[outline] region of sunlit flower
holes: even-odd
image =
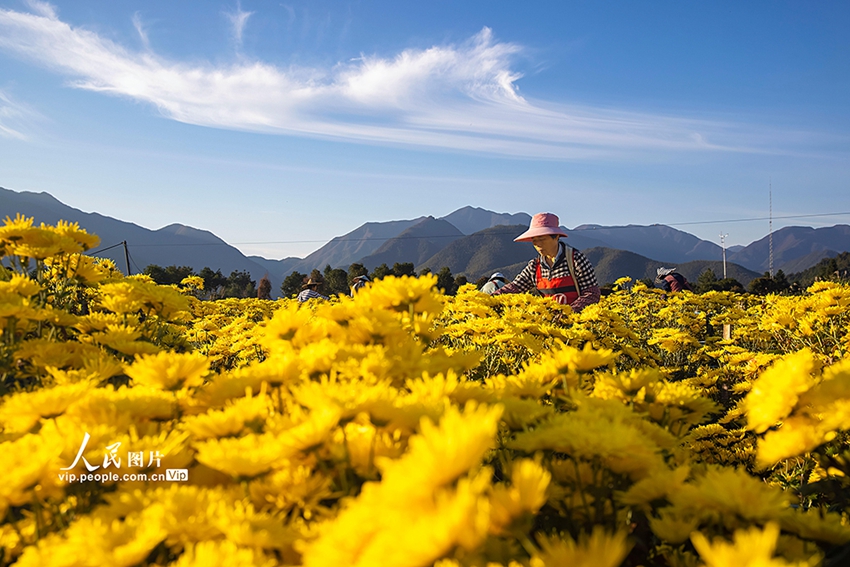
[[[269,434],[258,435],[250,434],[239,438],[230,438],[212,439],[200,442],[195,445],[197,449],[197,460],[211,468],[233,476],[251,478],[267,472],[275,465],[282,464],[283,460],[290,452],[289,448],[283,446],[277,442],[276,436]]]
[[[30,297],[36,294],[43,289],[41,285],[27,276],[15,273],[11,277],[10,281],[0,281],[0,295],[7,294],[15,294],[24,297]]]
[[[258,429],[271,410],[271,401],[265,394],[259,396],[242,398],[234,401],[221,410],[212,410],[202,414],[185,418],[184,423],[187,430],[198,440],[239,435],[246,431],[246,426]]]
[[[186,353],[182,354],[167,352],[161,352],[157,354],[137,356],[135,362],[126,368],[126,373],[136,383],[167,390],[176,390],[181,388],[201,385],[209,367],[209,362],[206,357],[193,353]]]
[[[813,373],[816,369],[817,365],[811,350],[805,349],[785,357],[766,370],[753,384],[752,389],[745,402],[745,408],[747,412],[748,427],[758,433],[764,432],[789,414],[797,402],[798,396],[814,385]]]
[[[217,565],[253,567],[272,567],[278,564],[274,559],[263,552],[252,547],[241,547],[229,540],[213,540],[188,545],[177,561],[171,564],[172,567],[207,567],[211,565]]]
[[[41,419],[55,417],[64,413],[70,405],[85,397],[92,387],[87,381],[73,384],[62,385],[38,390],[31,392],[23,392],[5,397],[5,401],[0,408],[0,421],[7,432],[25,432],[29,430]]]
[[[789,563],[782,559],[773,557],[779,533],[779,526],[774,523],[767,523],[762,530],[756,527],[745,530],[738,530],[734,532],[732,544],[718,538],[711,542],[701,533],[695,532],[691,537],[693,544],[708,567],[727,567],[733,565],[743,567],[791,567],[792,565],[807,566],[810,562]]]
[[[539,462],[528,459],[522,459],[514,463],[510,478],[510,486],[496,485],[491,496],[491,530],[498,532],[507,527],[515,519],[526,513],[535,514],[546,501],[546,492],[551,480],[551,473],[543,468]]]
[[[531,558],[531,567],[559,567],[563,566],[588,567],[618,567],[629,552],[631,546],[627,541],[627,534],[623,532],[609,534],[597,525],[589,536],[580,537],[578,542],[567,536],[560,538],[552,538],[541,536],[538,539],[541,549],[540,553]]]

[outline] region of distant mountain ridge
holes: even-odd
[[[132,223],[123,221],[96,213],[87,213],[64,204],[47,193],[17,192],[0,187],[0,218],[18,213],[34,218],[36,223],[55,224],[60,220],[77,223],[89,233],[97,234],[101,240],[100,249],[127,241],[131,261],[129,271],[136,273],[141,272],[148,264],[188,266],[199,272],[203,267],[221,270],[226,277],[233,271],[247,271],[256,282],[268,272],[266,268],[249,259],[236,248],[228,244],[210,232],[175,223],[154,231]],[[112,259],[120,269],[126,273],[128,268],[122,246],[98,254],[98,256]],[[270,276],[275,290],[283,280]]]
[[[411,262],[418,267],[453,241],[464,236],[462,232],[446,220],[428,217],[408,228],[396,236],[386,241],[373,253],[361,259],[360,263],[370,270],[384,263],[391,267],[397,262]]]
[[[817,228],[794,226],[781,228],[773,233],[774,269],[782,269],[787,273],[801,271],[816,264],[823,258],[836,256],[839,252],[850,251],[850,225],[841,224],[828,227]],[[756,271],[764,272],[769,269],[770,239],[769,235],[728,256],[726,258]],[[807,257],[806,265],[798,260]]]
[[[351,263],[356,262],[378,250],[385,242],[425,219],[427,217],[419,217],[415,219],[381,222],[367,222],[356,229],[339,237],[335,237],[326,244],[304,258],[294,263],[290,269],[305,273],[309,273],[313,268],[323,269],[327,266],[347,268]]]
[[[655,280],[658,266],[673,267],[687,279],[695,284],[700,274],[707,269],[712,269],[717,277],[721,279],[723,272],[723,261],[692,260],[688,262],[680,263],[663,262],[624,250],[605,248],[592,248],[583,252],[593,265],[600,284],[611,283],[622,277],[630,277],[635,281],[642,279]],[[745,286],[761,274],[727,261],[727,277],[735,279]]]
[[[525,213],[497,213],[469,205],[440,218],[422,216],[414,219],[366,223],[348,233],[334,238],[304,258],[267,259],[257,256],[248,257],[210,232],[178,224],[152,230],[96,213],[86,213],[62,203],[47,193],[18,192],[0,188],[0,217],[17,213],[35,217],[36,222],[52,224],[61,219],[78,223],[87,230],[100,236],[104,247],[127,240],[135,272],[149,264],[190,266],[197,270],[208,266],[227,275],[234,270],[246,270],[256,281],[268,273],[276,293],[282,280],[294,270],[305,273],[328,266],[346,268],[353,262],[364,262],[370,269],[382,263],[413,262],[417,270],[428,267],[435,271],[447,265],[454,273],[477,279],[494,271],[518,271],[535,254],[529,243],[516,243],[512,240],[527,228],[531,217]],[[722,271],[720,246],[666,225],[607,226],[584,224],[568,231],[568,244],[581,250],[606,249],[599,258],[600,283],[626,275],[641,278],[640,266],[646,270],[647,263],[678,267],[684,274],[688,265],[721,266],[714,271],[719,277]],[[804,270],[822,259],[850,249],[850,225],[836,225],[827,228],[787,227],[774,232],[774,267],[790,273]],[[742,283],[753,274],[767,271],[769,239],[765,237],[745,247],[732,246],[727,249],[727,270]],[[126,271],[123,250],[117,248],[103,253]],[[739,264],[745,271],[736,276],[731,264]]]
[[[465,235],[469,235],[485,229],[500,225],[523,225],[528,226],[532,217],[526,213],[518,213],[514,214],[504,213],[498,213],[477,207],[466,206],[440,218],[455,226],[460,231]]]
[[[454,275],[465,275],[471,282],[498,271],[513,279],[537,253],[527,242],[514,242],[513,238],[528,227],[522,225],[510,226],[498,226],[455,240],[421,266],[435,271],[447,265]],[[573,239],[573,235],[578,236],[574,231],[567,239],[567,243],[583,251],[593,265],[600,284],[610,283],[622,277],[629,276],[634,280],[655,278],[657,268],[663,266],[674,267],[693,282],[705,268],[711,267],[719,277],[723,272],[722,261],[694,260],[683,263],[652,259],[633,252],[601,246],[595,246],[587,248],[575,246],[579,238]],[[727,261],[727,275],[746,285],[760,274]]]
[[[722,247],[680,230],[664,225],[653,225],[645,226],[639,225],[611,226],[607,227],[584,224],[573,229],[571,235],[580,235],[590,237],[603,242],[609,248],[634,251],[646,257],[665,258],[670,262],[679,263],[697,259],[722,259]]]

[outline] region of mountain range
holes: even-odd
[[[36,223],[54,224],[59,220],[74,222],[101,237],[99,256],[112,258],[124,271],[139,272],[148,264],[190,266],[197,271],[206,266],[228,275],[233,271],[247,271],[256,281],[267,274],[275,291],[285,277],[293,271],[305,273],[328,266],[346,268],[352,263],[360,262],[370,269],[384,263],[390,266],[397,262],[412,262],[418,270],[426,268],[436,271],[447,265],[455,275],[462,274],[473,280],[499,270],[512,278],[534,254],[529,243],[513,243],[513,238],[526,229],[531,217],[525,213],[499,213],[476,207],[464,207],[440,218],[429,216],[385,222],[368,222],[348,233],[334,238],[304,258],[267,259],[259,256],[246,256],[211,232],[177,224],[153,230],[96,213],[87,213],[64,204],[47,193],[19,192],[0,188],[0,218],[18,213],[35,218]],[[600,284],[628,275],[636,279],[653,277],[658,266],[676,266],[688,279],[695,280],[705,267],[711,267],[718,276],[722,275],[721,248],[713,243],[667,225],[641,225],[607,226],[585,224],[567,230],[569,245],[584,251],[595,267]],[[774,267],[788,273],[797,272],[812,266],[822,259],[850,249],[850,225],[837,225],[823,228],[786,227],[773,232]],[[727,273],[745,284],[769,269],[770,236],[765,237],[750,244],[727,248]],[[130,262],[126,261],[122,242],[127,242]]]

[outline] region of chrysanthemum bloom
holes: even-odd
[[[126,374],[137,384],[143,384],[155,388],[169,390],[177,390],[184,387],[201,386],[209,367],[209,361],[205,356],[195,353],[185,353],[159,352],[161,353],[136,356],[135,362],[126,368]]]

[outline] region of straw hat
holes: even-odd
[[[533,216],[530,223],[529,229],[514,239],[515,242],[520,242],[531,241],[534,237],[546,235],[555,235],[567,237],[566,233],[559,228],[559,217],[551,213],[538,213]]]

